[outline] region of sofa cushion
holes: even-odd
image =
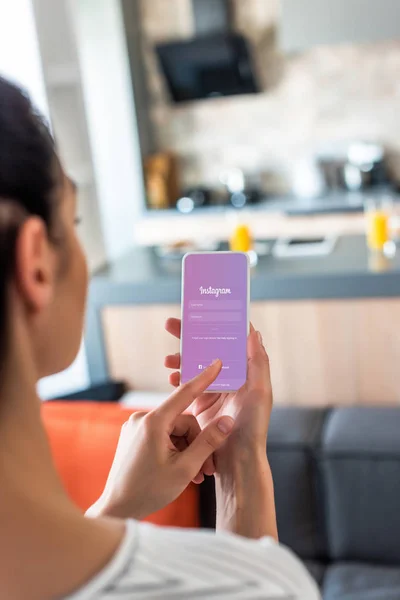
[[[334,560],[349,560],[375,562],[386,564],[400,563],[400,410],[388,408],[354,407],[334,410],[329,416],[324,431],[321,453],[321,471],[323,483],[330,557]]]
[[[315,561],[305,561],[304,564],[313,578],[315,580],[319,587],[322,587],[324,577],[326,569],[326,565],[322,563]]]
[[[363,563],[346,564],[338,563],[328,569],[325,575],[323,587],[323,600],[400,600],[400,567],[376,566]]]
[[[123,409],[117,404],[54,402],[42,404],[42,417],[48,436],[55,464],[68,494],[82,510],[87,510],[98,498],[103,491],[114,456],[122,425],[134,411]],[[177,500],[163,510],[156,513],[146,520],[159,525],[182,527],[199,527],[199,507],[198,488],[192,484]]]
[[[273,475],[279,535],[282,542],[304,559],[320,559],[325,557],[326,553],[325,537],[322,516],[318,509],[318,493],[316,473],[316,463],[314,453],[319,446],[326,411],[322,410],[288,407],[275,407],[272,412],[267,451]]]

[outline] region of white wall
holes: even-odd
[[[68,0],[32,0],[34,9],[45,82],[52,122],[59,152],[65,169],[78,185],[78,212],[82,222],[78,230],[88,260],[90,272],[104,265],[106,258],[100,212],[98,204],[97,183],[94,176],[92,159],[88,133],[86,113],[83,100],[80,69],[77,52],[76,38]]]
[[[27,89],[35,103],[43,114],[49,117],[49,112],[40,57],[32,4],[32,0],[0,0],[0,74],[13,80]]]
[[[45,116],[49,117],[49,110],[46,93],[32,4],[32,0],[0,0],[0,74],[16,82],[27,90],[35,104]],[[39,392],[45,397],[55,396],[86,387],[89,382],[87,364],[83,347],[77,360],[69,370],[56,376],[41,381],[39,385]]]
[[[57,108],[67,99],[75,83],[61,81],[60,87],[50,80],[66,67],[69,74],[76,54],[79,61],[77,68],[77,85],[83,92],[92,163],[94,169],[98,203],[86,217],[87,225],[99,231],[98,213],[103,231],[105,255],[97,238],[89,246],[93,249],[92,265],[99,258],[115,259],[133,246],[135,224],[144,207],[144,191],[142,166],[122,11],[119,0],[4,0],[0,0],[0,73],[14,80],[28,90],[36,106],[49,118],[54,111],[54,128],[61,132],[66,125],[65,118]],[[63,373],[40,382],[39,390],[43,397],[52,397],[87,387],[89,380],[85,352],[83,346],[79,356],[72,367]],[[71,54],[71,39],[66,18],[63,26],[61,3],[68,5],[74,26],[77,43]],[[69,151],[74,144],[63,143],[65,158],[77,154]],[[77,171],[82,163],[84,175],[90,168],[86,161],[78,160]],[[41,44],[37,43],[39,30]],[[36,15],[33,8],[34,1],[36,5]]]
[[[144,197],[143,174],[135,111],[134,101],[121,4],[119,0],[71,0],[70,5],[76,27],[77,42],[82,78],[83,91],[97,185],[100,211],[103,227],[106,251],[109,259],[117,258],[133,246],[135,222],[142,213],[144,206]]]

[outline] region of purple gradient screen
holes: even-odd
[[[196,376],[216,359],[221,359],[223,365],[221,373],[212,386],[212,390],[237,390],[245,383],[247,375],[247,355],[248,305],[248,263],[246,255],[239,253],[212,253],[208,254],[190,254],[184,259],[183,292],[182,355],[181,380],[186,382]]]

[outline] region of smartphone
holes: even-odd
[[[249,331],[249,308],[250,292],[249,259],[247,254],[236,252],[205,252],[186,254],[183,260],[182,279],[182,320],[181,343],[181,382],[185,383],[200,373],[216,359],[222,360],[222,371],[207,392],[229,392],[239,390],[247,380],[247,338]]]

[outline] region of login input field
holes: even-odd
[[[198,322],[211,323],[241,322],[241,312],[207,312],[201,313],[195,312],[197,313],[189,313],[189,321],[192,323]]]
[[[191,301],[189,304],[189,310],[198,310],[203,311],[213,310],[217,311],[221,310],[232,311],[237,311],[241,310],[242,306],[241,302],[237,300],[201,300]]]

